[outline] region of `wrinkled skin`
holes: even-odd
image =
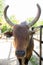
[[[29,34],[28,27],[26,26],[14,26],[13,37],[14,35],[14,43],[13,44],[16,50],[22,50],[26,52],[25,55],[25,57],[19,57],[17,56],[18,59],[20,63],[20,65],[22,65],[22,63],[24,63],[24,65],[28,64],[28,62],[32,54],[32,53],[34,46],[32,36],[34,32],[30,33]],[[22,61],[23,59],[23,62]]]

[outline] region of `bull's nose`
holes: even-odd
[[[18,51],[17,49],[16,54],[16,55],[21,57],[25,55],[25,51]]]

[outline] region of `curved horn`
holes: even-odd
[[[7,14],[7,10],[9,6],[10,5],[7,5],[4,10],[4,15],[6,22],[12,26],[14,26],[14,23],[11,22],[7,16],[6,12]]]
[[[29,28],[30,27],[35,24],[38,20],[40,16],[41,12],[41,9],[38,3],[37,5],[38,11],[37,16],[33,19],[31,23],[28,24]]]

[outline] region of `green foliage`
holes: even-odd
[[[7,30],[7,26],[5,25],[3,25],[2,28],[2,32],[5,32]]]
[[[31,22],[33,19],[32,17],[28,18],[27,17],[27,21]]]
[[[4,16],[3,15],[4,4],[4,0],[0,0],[0,17]]]
[[[12,32],[12,27],[11,27],[5,23],[5,25],[4,23],[1,27],[2,31],[2,33],[6,31]]]
[[[7,29],[9,30],[6,31],[12,32],[12,28],[11,27]]]
[[[10,19],[14,24],[18,24],[19,22],[16,18],[15,16],[11,16]]]
[[[43,19],[42,21],[38,21],[32,26],[36,27],[42,25],[43,25]],[[27,21],[31,22],[34,18],[30,17],[32,18],[27,18]]]
[[[43,19],[42,21],[38,21],[37,24],[38,26],[43,25]]]
[[[2,33],[6,31],[12,32],[12,28],[7,26],[8,25],[3,25],[2,28]]]
[[[30,60],[32,64],[33,65],[38,65],[38,60],[36,56],[32,56]]]
[[[3,22],[2,16],[0,19],[0,22]]]
[[[35,18],[30,17],[32,18],[27,18],[27,21],[32,22],[32,20]],[[37,23],[36,23],[32,26],[36,27],[37,25]]]

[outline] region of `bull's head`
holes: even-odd
[[[17,56],[20,57],[22,57],[26,55],[26,51],[30,44],[30,40],[32,36],[32,35],[34,32],[35,31],[30,31],[29,28],[37,22],[39,18],[41,13],[41,9],[39,5],[37,4],[38,11],[37,15],[32,21],[32,22],[27,25],[25,23],[24,25],[20,24],[14,24],[8,19],[10,18],[8,18],[6,13],[9,6],[7,5],[4,11],[4,15],[6,22],[12,26],[14,26],[13,30],[14,40],[14,44],[13,42],[15,49],[16,47],[16,51],[15,51]],[[29,51],[33,52],[31,50],[33,50],[33,46],[29,48],[31,48],[32,49]],[[33,42],[32,39],[31,41]]]

